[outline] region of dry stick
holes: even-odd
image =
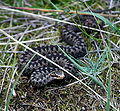
[[[23,26],[31,25],[30,24],[35,22],[39,22],[39,20],[31,20],[30,22],[22,24],[23,25],[20,25],[12,27],[8,27],[3,29],[5,31],[10,30],[14,30],[20,28],[27,28]]]
[[[12,8],[13,9],[31,10],[31,11],[42,11],[42,12],[61,12],[61,13],[64,13],[65,12],[64,10],[38,9],[37,8],[28,8],[28,7],[8,7],[8,8]],[[120,16],[119,14],[113,15],[112,14],[99,14],[103,16],[106,16],[106,17],[119,17]],[[76,14],[76,11],[69,11],[69,12],[66,12],[70,14]],[[80,15],[86,15],[86,14],[80,14]],[[109,10],[109,9],[108,9]],[[106,11],[107,11],[107,10]],[[78,11],[79,12],[79,11]],[[94,12],[94,11],[93,11]],[[88,14],[87,14],[88,15]]]
[[[1,29],[0,30],[4,35],[5,35],[9,37],[14,41],[22,46],[32,52],[36,54],[44,59],[58,67],[65,72],[73,77],[77,80],[87,88],[90,90],[97,96],[105,102],[107,102],[107,100],[105,99],[97,93],[91,88],[88,86],[83,82],[75,76],[68,71],[66,70],[62,67],[57,64],[51,60],[47,58],[39,53],[30,48],[19,41],[18,41],[14,38]],[[114,106],[111,102],[110,104],[112,108],[113,107],[116,111],[117,111],[119,110],[115,107]]]
[[[44,32],[43,32],[35,36],[37,37],[35,37],[36,39],[38,38],[45,37],[43,36],[49,34],[50,35],[54,33],[56,33],[56,31],[46,31]]]
[[[43,26],[45,27],[40,27],[35,29],[29,30],[26,32],[24,34],[32,33],[34,31],[38,31],[48,28],[52,27],[54,24],[50,24],[52,25]],[[19,27],[26,28],[21,26],[28,25],[31,23],[27,23],[29,24],[24,24],[19,26],[13,27],[13,29],[11,27],[9,28],[2,29],[5,31],[9,33],[9,32],[6,30],[11,29],[13,30],[17,28],[21,28]],[[14,36],[12,37],[16,37],[17,35],[17,37],[22,35],[23,33],[24,32],[21,32],[17,34],[12,35]],[[3,37],[5,38],[0,38],[0,40],[10,39],[8,38],[10,37]],[[1,31],[0,34],[1,36]],[[2,42],[2,44],[3,44],[3,43]]]
[[[107,39],[113,46],[120,50],[120,46],[116,45],[114,42],[109,39]]]
[[[89,27],[85,26],[72,23],[62,20],[60,20],[48,17],[40,15],[37,15],[35,14],[22,11],[12,9],[4,7],[5,6],[1,6],[0,9],[2,9],[15,12],[19,13],[24,14],[27,16],[32,17],[37,19],[41,18],[46,19],[53,21],[58,21],[56,22],[64,23],[72,25],[81,27],[93,30],[101,32],[108,34],[109,34],[120,37],[120,35],[112,33],[102,30]]]
[[[0,68],[15,68],[15,66],[0,66]]]
[[[120,23],[120,20],[112,23],[113,25],[118,24]],[[109,26],[110,25],[105,25],[103,26],[104,28]]]
[[[49,25],[37,28],[30,30],[27,31],[23,34],[26,34],[36,31],[44,30],[45,29],[53,26],[55,24],[50,24],[52,25]],[[14,35],[12,36],[20,36],[24,33],[22,32]]]
[[[33,40],[21,41],[21,43],[29,43],[33,42],[42,41],[54,39],[60,37],[58,36],[54,37],[45,38],[37,39]],[[16,42],[8,42],[10,43],[5,42],[4,43],[0,43],[0,45],[7,45],[10,44],[8,45],[17,44]],[[14,36],[13,35],[13,37],[14,37]]]
[[[18,53],[23,54],[25,52],[23,51],[0,51],[0,53]]]
[[[33,33],[31,32],[43,30],[47,28],[51,27],[55,24],[50,24],[52,25],[46,25],[48,26],[41,27],[34,29],[26,31],[24,34]],[[19,32],[21,33],[14,34],[13,37],[18,37],[22,35],[23,33],[24,32]],[[3,37],[5,38],[1,38],[0,40],[10,39],[8,38],[10,37]],[[5,45],[2,43],[0,43],[0,45]]]

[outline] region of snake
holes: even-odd
[[[61,26],[61,30],[60,31],[61,33],[60,40],[65,42],[68,45],[59,45],[59,48],[58,45],[46,45],[34,47],[32,47],[33,50],[41,54],[54,62],[62,67],[68,71],[73,74],[75,74],[77,70],[74,65],[63,53],[60,49],[61,48],[65,53],[70,55],[74,57],[75,58],[79,58],[84,57],[87,53],[87,48],[83,38],[81,34],[82,32],[80,29],[80,27],[67,24],[63,23]],[[19,66],[22,70],[24,66],[25,68],[24,72],[23,70],[23,75],[29,77],[30,81],[30,82],[33,86],[40,87],[44,86],[51,82],[51,81],[58,80],[62,80],[66,79],[71,78],[71,76],[59,68],[48,61],[39,56],[35,54],[31,51],[30,50],[26,50],[23,54],[20,55],[20,61]],[[94,17],[89,15],[76,15],[75,17],[69,20],[69,22],[71,22],[79,24],[84,23],[82,24],[88,26],[92,27],[96,27],[96,23]],[[88,29],[87,30],[88,33],[92,30]]]

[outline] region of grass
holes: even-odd
[[[93,53],[89,52],[84,58],[84,60],[78,60],[63,52],[75,65],[80,71],[76,74],[80,76],[78,77],[74,74],[72,74],[57,64],[40,54],[31,49],[30,47],[39,46],[39,44],[45,44],[56,43],[56,40],[58,40],[59,30],[53,31],[52,27],[54,22],[67,23],[71,25],[77,25],[63,20],[60,20],[60,16],[56,13],[42,13],[47,15],[37,15],[41,12],[24,11],[12,9],[6,9],[2,10],[2,6],[1,9],[2,14],[0,17],[0,21],[1,26],[0,33],[1,34],[0,41],[0,46],[1,50],[0,55],[0,89],[0,111],[17,110],[21,111],[26,110],[42,110],[49,111],[56,110],[61,111],[68,110],[66,111],[77,110],[89,110],[98,110],[96,111],[104,110],[108,111],[115,110],[119,110],[120,106],[119,90],[120,86],[120,75],[119,68],[113,67],[114,62],[119,65],[119,53],[115,49],[119,49],[120,40],[119,42],[120,33],[119,24],[113,25],[112,21],[116,22],[118,18],[110,17],[110,21],[104,17],[98,14],[91,13],[93,14],[100,19],[105,22],[108,26],[104,31],[99,29],[94,29],[102,32],[100,34],[101,38],[96,38],[97,34],[88,34],[84,31],[87,27],[82,26],[77,24],[80,29],[84,29],[82,36],[85,36],[85,40],[87,44],[88,50],[93,50]],[[61,86],[62,82],[58,85],[52,84],[40,89],[35,89],[28,83],[28,79],[20,75],[23,73],[18,72],[16,66],[18,63],[20,54],[25,48],[40,56],[59,67],[67,73],[74,77],[74,80],[69,81],[67,85]],[[25,0],[14,1],[4,0],[2,3],[9,6],[16,6],[52,9],[79,10],[77,9],[83,10],[87,8],[90,9],[98,9],[106,8],[106,3],[108,7],[110,4],[104,1],[95,2],[91,0],[85,3],[76,1],[59,1],[48,0],[47,2],[44,0],[39,1],[37,0],[34,2],[31,0],[25,4]],[[93,46],[90,43],[92,42],[97,43],[96,47],[97,51],[95,51]],[[67,13],[70,11],[66,11],[66,16],[72,16]],[[50,22],[51,26],[43,24]],[[116,6],[113,11],[119,10]],[[45,16],[50,15],[55,18],[47,17]],[[33,18],[40,18],[38,20]],[[38,37],[44,37],[42,38],[36,38]],[[85,12],[79,12],[82,13],[87,13]],[[59,46],[59,43],[56,44]],[[111,50],[112,47],[114,50]],[[99,5],[103,4],[103,6]],[[9,11],[9,13],[5,13]]]

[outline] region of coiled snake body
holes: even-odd
[[[45,56],[61,66],[67,70],[74,74],[76,71],[75,67],[74,66],[68,58],[60,51],[59,47],[63,50],[68,54],[72,55],[73,57],[78,58],[82,57],[87,53],[86,48],[86,46],[83,39],[80,35],[79,32],[81,32],[77,26],[67,25],[69,24],[65,24],[62,26],[61,33],[61,39],[69,45],[66,46],[62,45],[58,47],[57,45],[49,45],[37,47],[31,48],[35,51]],[[56,79],[66,79],[70,77],[70,76],[51,63],[37,55],[34,56],[34,55],[31,51],[27,50],[21,55],[20,60],[20,68],[21,66],[23,67],[28,63],[28,65],[23,73],[25,75],[30,77],[30,80],[33,85],[39,87],[43,86],[52,81]],[[88,25],[90,24],[92,26],[94,22],[93,22],[94,20],[92,16],[92,20],[90,16],[87,17],[85,16],[78,16],[74,18],[77,23],[80,20]],[[27,62],[31,59],[30,63],[29,63]],[[79,20],[77,19],[75,18],[79,18]],[[33,59],[30,58],[34,57],[33,58]]]

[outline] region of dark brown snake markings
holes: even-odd
[[[21,55],[20,60],[20,67],[24,67],[33,56],[33,58],[28,65],[23,74],[24,75],[29,76],[31,81],[32,85],[39,87],[43,86],[52,81],[56,79],[66,79],[70,77],[70,76],[61,70],[57,67],[47,61],[39,56],[33,54],[31,51],[27,50]],[[77,26],[67,25],[69,24],[65,24],[62,26],[61,33],[61,39],[68,44],[67,46],[61,45],[60,48],[64,50],[66,53],[71,55],[76,58],[78,58],[82,57],[87,53],[86,48],[86,46],[83,39],[80,35],[79,33],[81,32]],[[64,68],[70,72],[74,74],[76,71],[75,67],[74,66],[71,62],[60,50],[57,45],[45,45],[47,46],[43,46],[32,48],[34,51],[38,52],[43,55],[50,59]],[[84,23],[84,25],[95,27],[96,23],[93,17],[91,16],[87,16],[83,15],[85,16],[76,16],[74,19],[78,24],[80,21]]]

